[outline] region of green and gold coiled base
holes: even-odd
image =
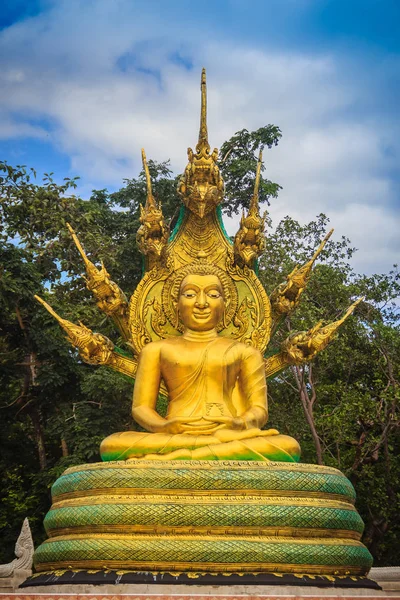
[[[166,462],[136,461],[100,463],[69,468],[52,487],[53,504],[44,522],[49,538],[35,551],[34,562],[37,571],[97,569],[128,571],[223,573],[300,573],[330,575],[365,575],[372,564],[372,557],[360,540],[364,525],[354,507],[355,493],[351,483],[336,469],[306,464],[226,461]]]

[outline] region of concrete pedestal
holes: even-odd
[[[141,584],[114,584],[101,586],[89,585],[38,586],[30,588],[25,588],[12,594],[0,594],[0,600],[108,600],[121,600],[131,598],[135,600],[208,600],[212,599],[223,600],[260,600],[264,599],[273,600],[293,600],[305,598],[309,600],[328,599],[337,599],[344,600],[358,598],[365,600],[378,598],[382,600],[393,598],[381,591],[362,588],[327,588],[295,586],[216,586]]]

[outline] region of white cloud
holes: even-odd
[[[45,139],[48,135],[46,130],[38,126],[36,126],[13,119],[8,115],[0,116],[0,139],[21,138],[26,138],[24,137]]]
[[[178,23],[168,23],[168,30],[146,10],[138,12],[134,4],[126,0],[87,2],[73,0],[54,3],[51,11],[13,26],[0,34],[0,56],[7,57],[0,69],[0,109],[6,116],[0,129],[0,137],[45,136],[45,128],[35,124],[35,119],[49,121],[52,141],[56,148],[70,155],[72,172],[81,175],[84,188],[120,185],[122,178],[136,175],[140,164],[140,147],[145,146],[148,157],[158,160],[171,158],[174,170],[182,172],[186,161],[186,147],[195,145],[198,125],[200,66],[207,65],[209,80],[209,128],[211,145],[219,145],[240,128],[254,129],[268,123],[278,124],[285,134],[279,146],[265,154],[268,176],[284,188],[270,210],[275,219],[290,214],[305,222],[321,211],[328,214],[339,235],[348,235],[360,250],[355,261],[356,267],[367,272],[389,268],[400,248],[393,209],[395,193],[387,168],[392,167],[385,150],[388,146],[397,151],[398,132],[389,119],[378,111],[362,115],[360,109],[366,95],[374,95],[373,83],[346,67],[345,56],[315,55],[247,47],[227,41],[205,41],[201,31],[180,30]],[[171,61],[170,56],[178,49],[191,58],[196,66],[192,72]]]
[[[371,272],[379,272],[382,265],[386,265],[388,269],[393,265],[388,260],[388,254],[392,253],[393,261],[398,263],[399,249],[399,240],[400,220],[399,216],[389,214],[378,205],[374,206],[368,206],[361,204],[349,204],[344,210],[338,213],[333,212],[331,220],[340,234],[349,236],[356,247],[360,249],[357,260],[358,264],[366,264]]]

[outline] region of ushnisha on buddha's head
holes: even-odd
[[[223,318],[225,305],[223,288],[220,280],[216,275],[210,274],[188,274],[181,282],[177,309],[181,320],[185,328],[191,330],[200,332],[214,330]]]

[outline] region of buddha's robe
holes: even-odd
[[[261,430],[268,417],[264,360],[260,352],[241,343],[218,336],[207,342],[190,341],[181,337],[150,343],[143,350],[140,355],[133,401],[133,417],[150,432],[124,432],[111,435],[102,442],[100,450],[103,460],[142,459],[161,460],[275,460],[297,462],[300,456],[300,448],[296,440],[273,429]],[[168,408],[166,418],[162,419],[155,411],[161,377],[168,391]],[[164,423],[167,428],[174,421],[179,421],[178,434],[160,430]],[[232,418],[241,417],[244,421],[246,429],[232,429]]]

